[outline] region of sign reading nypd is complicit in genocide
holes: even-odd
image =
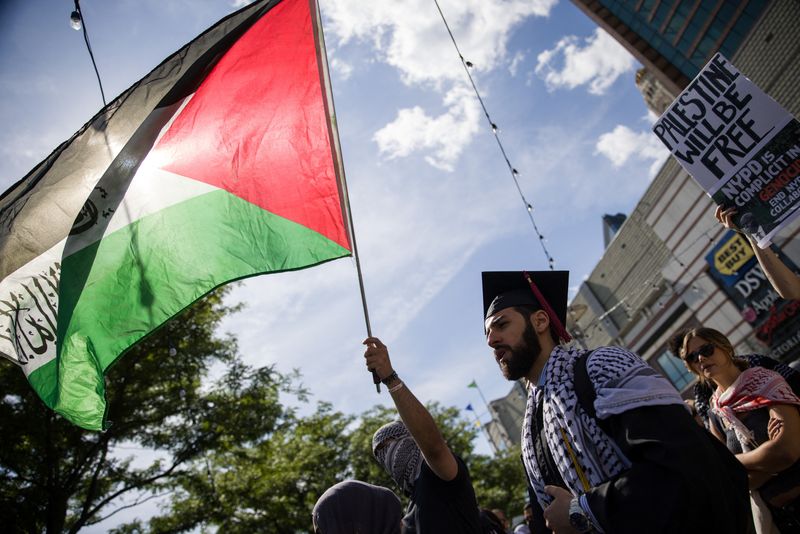
[[[716,54],[652,127],[654,132],[678,161],[706,191],[717,204],[727,208],[734,207],[738,210],[734,220],[740,228],[755,237],[759,247],[766,247],[777,232],[800,213],[800,123],[781,106],[741,73],[722,54]]]

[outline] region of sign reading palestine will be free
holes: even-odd
[[[705,190],[717,204],[738,209],[734,220],[740,228],[756,238],[759,247],[765,248],[777,232],[800,214],[800,123],[780,105],[740,72],[722,54],[716,54],[652,127],[654,132],[683,167]]]

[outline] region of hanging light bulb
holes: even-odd
[[[469,68],[471,68],[473,67],[473,63],[469,61],[465,61],[465,65]]]
[[[533,212],[533,208],[531,204],[527,204],[527,210],[530,214],[531,213]]]
[[[491,126],[493,133],[497,133],[499,128],[498,127],[495,123],[491,123]]]
[[[70,16],[70,25],[74,30],[79,31],[82,29],[82,19],[78,10],[73,10]]]
[[[512,168],[512,175],[514,176],[518,176],[519,174],[519,172],[514,168]]]

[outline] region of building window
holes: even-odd
[[[661,355],[657,359],[658,364],[677,390],[681,391],[694,381],[695,377],[691,372],[686,369],[682,361],[678,358],[672,355],[670,351],[665,349]]]

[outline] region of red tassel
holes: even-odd
[[[523,271],[523,275],[529,284],[532,291],[542,307],[549,317],[551,322],[554,326],[558,338],[566,343],[570,342],[572,338],[562,323],[549,303],[545,298],[533,281],[527,271]]]

